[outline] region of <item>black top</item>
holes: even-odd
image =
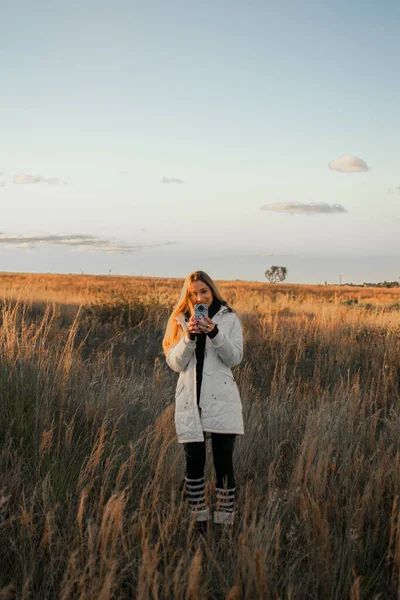
[[[196,388],[197,394],[197,404],[199,405],[201,387],[204,361],[204,354],[206,342],[206,334],[211,339],[217,335],[218,331],[217,325],[215,325],[214,329],[211,333],[189,334],[190,339],[196,340],[196,350],[195,350],[197,362],[196,367],[196,374],[197,384]],[[210,319],[218,312],[221,307],[221,302],[215,296],[212,302],[208,309],[208,315]]]

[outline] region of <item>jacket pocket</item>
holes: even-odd
[[[225,369],[220,372],[220,377],[223,378],[227,378],[234,381],[235,380],[233,375],[231,371],[229,370],[225,370]]]
[[[236,388],[236,383],[233,376],[230,372],[224,370],[218,372],[215,382],[215,394],[216,398],[223,401],[227,401],[231,402],[233,392]]]

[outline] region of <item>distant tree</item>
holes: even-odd
[[[287,268],[282,266],[272,266],[266,271],[265,272],[265,276],[268,280],[271,283],[282,282],[286,279],[287,273]]]

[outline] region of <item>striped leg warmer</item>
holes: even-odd
[[[235,487],[226,489],[227,488],[222,488],[216,487],[216,509],[214,512],[214,523],[221,523],[230,525],[234,523],[234,507],[235,491]]]
[[[205,477],[197,479],[190,479],[185,476],[186,493],[189,501],[191,516],[197,521],[206,521],[210,519],[210,512],[205,503]]]

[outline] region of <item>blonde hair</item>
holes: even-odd
[[[162,345],[165,356],[169,349],[177,344],[184,334],[183,330],[176,321],[176,317],[189,313],[192,316],[194,312],[193,304],[190,298],[190,283],[197,281],[201,281],[210,287],[214,298],[216,298],[231,311],[235,312],[227,303],[222,296],[218,288],[209,275],[203,271],[195,271],[188,275],[184,282],[182,289],[180,298],[171,315],[169,318],[165,334],[163,340]]]

